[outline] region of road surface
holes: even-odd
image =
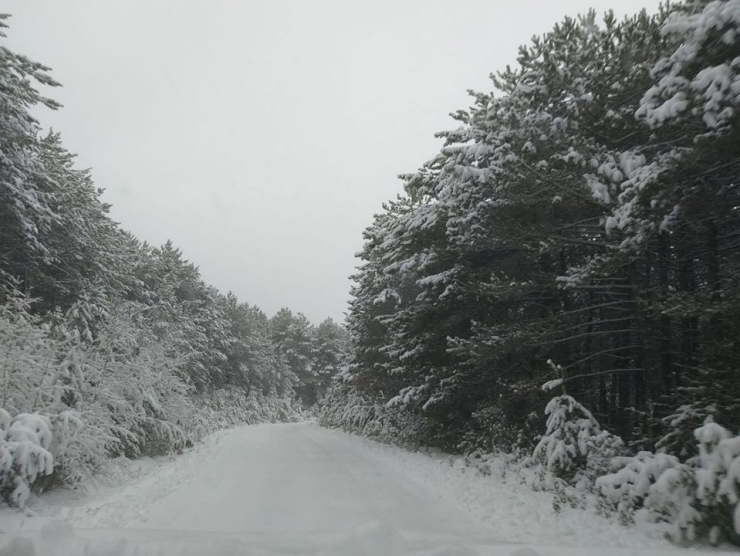
[[[435,459],[308,424],[250,425],[217,434],[184,456],[142,461],[142,473],[137,479],[86,498],[51,492],[45,499],[50,520],[31,520],[13,537],[11,548],[0,546],[0,556],[63,556],[81,554],[113,556],[189,556],[193,555],[311,556],[585,556],[596,552],[606,556],[647,555],[680,554],[665,544],[580,509],[553,513],[551,494],[534,492],[520,481],[491,476],[486,477],[450,464],[451,460]],[[0,530],[13,530],[4,523],[0,513]]]
[[[336,433],[305,424],[242,427],[221,440],[212,460],[202,472],[150,508],[146,522],[130,523],[131,527],[171,530],[240,532],[263,538],[268,542],[294,540],[306,545],[326,546],[343,539],[356,541],[359,536],[370,542],[380,542],[389,549],[396,544],[406,546],[442,546],[469,545],[471,540],[485,535],[485,529],[462,512],[443,506],[434,494],[410,484],[389,465],[372,458]]]

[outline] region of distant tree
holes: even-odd
[[[305,405],[312,405],[316,400],[316,389],[317,375],[312,364],[312,341],[313,327],[304,315],[300,313],[294,315],[289,309],[285,308],[279,311],[270,321],[271,336],[278,355],[283,358],[290,373],[295,376],[294,388],[298,396]]]
[[[331,318],[327,318],[313,329],[312,348],[311,357],[315,388],[315,399],[322,397],[328,388],[333,377],[339,373],[343,365],[346,351],[346,330],[335,322]]]

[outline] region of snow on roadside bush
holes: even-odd
[[[675,542],[708,538],[714,545],[722,539],[738,544],[740,540],[740,436],[735,436],[709,418],[695,433],[699,455],[684,462],[674,455],[644,451],[628,457],[621,439],[602,430],[590,412],[569,395],[552,398],[547,407],[547,430],[534,450],[532,462],[544,466],[539,479],[531,484],[534,488],[554,491],[556,507],[566,501],[572,505],[583,503],[578,492],[595,492],[599,497],[599,510],[617,515],[622,523],[642,522],[656,525]]]
[[[107,465],[117,440],[101,422],[101,412],[95,408],[83,408],[80,413],[70,410],[63,410],[51,416],[53,438],[51,451],[55,461],[55,470],[53,475],[43,480],[45,484],[39,485],[39,490],[46,490],[56,482],[72,486],[81,484],[97,473],[107,472]]]
[[[597,489],[603,498],[606,507],[617,512],[622,522],[631,522],[639,508],[644,507],[651,509],[672,521],[678,518],[677,512],[663,494],[659,487],[653,487],[660,482],[661,486],[668,484],[674,485],[685,477],[688,470],[675,456],[665,454],[656,454],[646,451],[642,451],[634,456],[615,458],[612,463],[617,471],[599,478],[596,482]]]
[[[616,514],[622,523],[641,523],[656,526],[675,542],[692,541],[706,538],[714,545],[723,540],[740,544],[740,438],[717,424],[709,417],[703,426],[696,429],[694,435],[697,442],[699,455],[684,462],[674,455],[645,451],[629,456],[621,439],[601,429],[590,412],[570,396],[562,395],[551,400],[547,407],[547,430],[536,447],[531,461],[524,460],[512,467],[521,474],[528,466],[537,471],[537,464],[542,465],[537,479],[528,483],[535,489],[553,491],[556,510],[566,503],[572,506],[590,504],[595,493],[597,509],[604,513]]]
[[[696,429],[695,437],[699,445],[699,455],[682,464],[677,457],[668,454],[643,451],[632,457],[616,458],[613,463],[617,471],[597,479],[597,490],[607,506],[617,512],[622,520],[663,524],[664,531],[676,542],[707,537],[714,545],[722,539],[738,544],[740,538],[740,436],[736,436],[708,418],[704,425]]]
[[[540,480],[533,483],[532,487],[555,491],[556,505],[566,502],[572,504],[581,503],[577,492],[595,492],[599,497],[599,509],[617,515],[622,523],[642,522],[657,525],[675,542],[707,538],[714,544],[723,539],[736,543],[740,540],[740,436],[735,436],[709,418],[694,434],[699,446],[699,455],[683,463],[674,455],[644,451],[628,457],[621,439],[602,430],[590,412],[570,396],[564,395],[552,399],[546,408],[547,430],[534,450],[533,462],[543,465]]]
[[[572,474],[577,469],[585,467],[585,462],[589,449],[588,440],[596,433],[600,432],[599,425],[590,412],[569,395],[554,397],[548,404],[545,410],[547,417],[547,430],[545,434],[540,440],[533,453],[533,459],[544,462],[548,470],[560,475]]]
[[[110,458],[149,456],[177,452],[218,428],[251,423],[298,420],[301,416],[288,396],[266,395],[254,392],[248,396],[242,388],[218,391],[196,400],[193,387],[186,381],[181,370],[188,356],[172,356],[176,351],[171,343],[146,332],[148,324],[140,307],[123,301],[99,324],[93,341],[82,341],[71,317],[57,314],[48,322],[31,312],[31,302],[11,283],[3,287],[5,303],[0,304],[0,478],[0,501],[23,507],[32,489],[42,491],[60,483],[72,486],[87,483],[94,475],[110,473]]]
[[[362,435],[383,442],[414,448],[419,447],[419,439],[426,437],[428,425],[421,416],[402,407],[384,404],[360,392],[352,386],[347,376],[339,374],[320,404],[319,425],[329,428],[339,428],[345,431]]]
[[[331,428],[341,428],[349,432],[367,433],[366,436],[377,436],[378,429],[383,413],[383,406],[369,397],[363,395],[340,379],[332,386],[320,404],[321,409],[319,421],[321,425]]]
[[[699,444],[699,454],[695,472],[697,507],[706,525],[702,528],[708,530],[711,539],[721,535],[736,542],[740,539],[740,436],[735,436],[709,418],[706,423],[695,431],[695,437]]]
[[[297,422],[305,419],[305,415],[297,407],[292,397],[279,395],[273,392],[266,395],[253,389],[247,396],[240,388],[224,388],[207,394],[198,395],[194,401],[197,413],[196,420],[196,429],[192,430],[196,439],[214,430],[245,424],[252,424],[282,422]]]
[[[66,327],[64,322],[53,325],[44,322],[30,311],[31,302],[14,290],[0,309],[0,393],[0,407],[8,416],[13,415],[4,434],[2,479],[0,489],[0,499],[22,507],[33,487],[43,490],[57,483],[76,485],[105,470],[110,457],[122,454],[137,456],[142,453],[167,452],[185,444],[185,436],[180,427],[172,421],[165,408],[180,411],[188,406],[186,395],[191,388],[176,375],[176,365],[170,364],[157,342],[134,336],[122,319],[112,319],[102,328],[99,341],[91,344],[83,344],[74,330]],[[19,440],[20,430],[35,431],[38,441],[28,432]]]
[[[51,422],[47,417],[35,414],[20,414],[12,418],[5,410],[0,409],[0,499],[20,507],[24,505],[31,492],[31,487],[39,476],[52,474],[54,465],[54,459],[50,451],[53,436]]]
[[[590,490],[598,476],[607,470],[612,458],[623,454],[625,450],[622,440],[606,431],[602,431],[598,422],[589,411],[568,394],[553,398],[547,405],[545,413],[548,417],[546,433],[541,438],[533,453],[533,460],[544,464],[548,471],[572,484],[582,490]]]

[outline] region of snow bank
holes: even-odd
[[[501,541],[513,543],[546,544],[588,547],[658,548],[671,546],[656,529],[627,529],[615,520],[598,516],[594,510],[564,507],[557,514],[553,508],[554,494],[550,492],[536,491],[530,486],[536,477],[523,471],[515,472],[505,456],[493,457],[487,460],[490,475],[485,474],[467,464],[464,458],[444,455],[409,451],[356,436],[349,436],[335,429],[326,431],[383,465],[390,466],[409,481],[435,493],[441,504],[449,504],[469,512],[477,519],[491,527]]]
[[[113,460],[110,472],[104,477],[99,477],[85,489],[75,490],[62,487],[37,497],[32,497],[23,512],[9,508],[0,508],[0,533],[37,530],[51,521],[62,520],[76,527],[93,528],[117,528],[125,523],[146,518],[146,509],[156,500],[163,498],[180,487],[185,482],[199,473],[208,465],[210,455],[216,448],[221,440],[234,431],[223,430],[210,435],[193,448],[178,456],[171,455],[152,458],[145,457],[134,460],[123,458]]]

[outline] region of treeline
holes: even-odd
[[[161,454],[181,449],[216,427],[239,423],[299,419],[302,408],[314,404],[339,366],[345,331],[329,319],[315,327],[302,315],[283,310],[271,320],[258,308],[239,301],[232,293],[224,295],[203,281],[197,269],[169,242],[159,248],[140,241],[113,222],[89,171],[78,168],[56,132],[44,135],[29,110],[37,105],[60,108],[54,101],[42,96],[34,84],[57,86],[45,67],[3,47],[0,51],[0,500],[23,506],[32,486],[44,489],[59,481],[74,485],[105,469],[110,457]]]
[[[519,51],[518,64],[492,76],[496,93],[472,93],[473,107],[452,114],[459,128],[439,134],[445,143],[440,153],[417,172],[403,176],[405,193],[386,205],[367,230],[348,320],[351,354],[348,368],[324,405],[322,422],[405,443],[431,445],[458,452],[533,451],[545,429],[545,408],[551,395],[540,387],[545,383],[563,393],[549,408],[552,434],[569,442],[553,444],[569,458],[564,470],[547,464],[570,481],[586,462],[587,447],[578,440],[578,432],[606,429],[634,450],[658,451],[694,465],[721,440],[740,432],[740,255],[740,3],[736,0],[699,0],[663,6],[656,15],[644,12],[619,21],[609,12],[598,22],[594,14],[563,21]],[[732,532],[732,494],[720,493],[724,533]],[[670,466],[655,466],[647,474],[648,485]],[[712,418],[725,426],[724,432],[705,433]],[[638,507],[648,493],[635,497]]]

